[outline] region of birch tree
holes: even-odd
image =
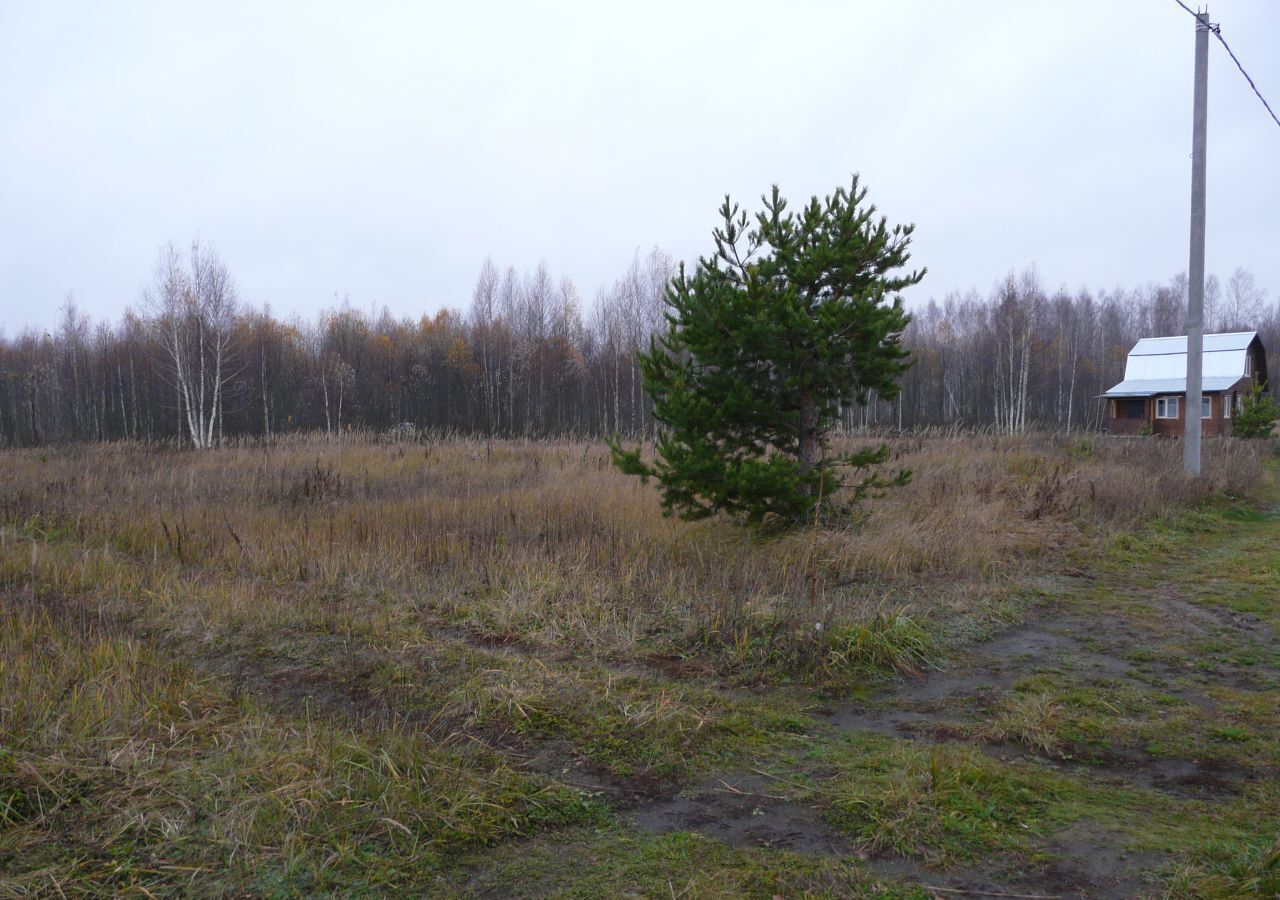
[[[496,349],[493,335],[496,299],[499,285],[499,273],[491,258],[485,258],[473,293],[470,322],[479,357],[486,434],[492,436],[498,425],[497,414],[500,371],[496,364]]]
[[[237,374],[232,363],[232,338],[239,305],[236,287],[227,268],[215,249],[202,246],[196,239],[185,262],[172,243],[161,250],[153,284],[143,296],[152,314],[151,325],[168,358],[170,382],[178,398],[179,416],[195,449],[212,447],[221,422],[226,387]]]
[[[1227,281],[1223,306],[1221,324],[1224,330],[1239,331],[1254,330],[1261,315],[1265,292],[1257,286],[1255,278],[1251,272],[1238,266]]]
[[[1021,432],[1026,427],[1029,377],[1032,359],[1031,342],[1034,325],[1029,294],[1015,283],[1014,277],[1011,273],[1005,282],[999,303],[993,311],[997,341],[997,354],[995,376],[994,420],[998,430],[1012,434]]]

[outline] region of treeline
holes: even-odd
[[[176,440],[203,447],[232,436],[269,437],[280,432],[415,429],[499,436],[653,434],[654,424],[634,353],[662,323],[665,286],[674,271],[674,261],[657,249],[635,259],[619,279],[586,304],[570,278],[555,278],[545,265],[526,273],[484,262],[467,311],[448,309],[415,320],[359,310],[344,302],[313,320],[282,320],[241,302],[229,270],[214,251],[196,244],[187,255],[166,247],[144,299],[115,323],[90,323],[68,298],[54,333],[28,330],[0,341],[0,445],[27,446],[50,442],[132,439]],[[903,339],[916,358],[896,402],[870,396],[866,405],[844,411],[847,428],[958,423],[1017,431],[1030,427],[1093,429],[1102,424],[1099,394],[1122,376],[1126,352],[1141,337],[1183,333],[1186,279],[1101,293],[1046,291],[1034,269],[1010,275],[987,294],[953,295],[918,309]],[[1211,278],[1206,291],[1207,330],[1259,329],[1268,348],[1280,347],[1280,303],[1268,304],[1248,271],[1238,270],[1223,284]]]
[[[1122,379],[1128,352],[1140,338],[1184,334],[1187,299],[1186,275],[1136,288],[1105,292],[1045,290],[1034,268],[1008,276],[988,294],[953,295],[917,310],[904,338],[917,362],[904,380],[901,400],[891,410],[879,403],[862,414],[883,425],[888,414],[903,425],[961,423],[1015,433],[1032,426],[1063,430],[1100,428],[1105,414],[1099,395]],[[1258,330],[1266,348],[1280,349],[1280,298],[1270,305],[1250,272],[1239,267],[1225,283],[1210,275],[1205,286],[1205,332]]]
[[[230,436],[270,436],[285,431],[414,428],[503,436],[652,434],[651,406],[642,389],[635,351],[662,322],[665,288],[676,267],[657,249],[634,258],[625,273],[587,305],[570,279],[554,277],[545,264],[525,273],[484,262],[467,311],[448,309],[415,319],[359,310],[345,301],[313,320],[285,319],[242,304],[226,266],[213,250],[196,243],[187,254],[166,247],[141,302],[115,323],[90,323],[69,298],[54,333],[29,330],[0,342],[0,445],[30,446],[47,442],[115,439],[174,440],[205,446]]]

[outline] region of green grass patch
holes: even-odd
[[[218,685],[152,648],[121,636],[70,633],[43,613],[7,608],[0,611],[0,708],[0,803],[6,827],[0,828],[0,894],[58,891],[103,894],[177,890],[198,874],[209,892],[243,891],[264,869],[278,870],[291,890],[407,889],[463,852],[542,830],[601,820],[607,813],[590,795],[516,771],[499,757],[476,746],[430,742],[411,729],[385,725],[367,730],[275,716],[245,700],[233,700]]]
[[[841,772],[822,789],[829,803],[828,818],[870,852],[917,856],[939,865],[986,860],[994,855],[1033,856],[1048,827],[1047,811],[1060,795],[1061,785],[1052,777],[999,763],[974,748],[947,745],[925,746],[868,738],[855,741],[825,762],[838,762]]]
[[[1272,898],[1280,896],[1280,834],[1270,838],[1259,834],[1254,840],[1234,841],[1208,841],[1197,850],[1192,861],[1175,869],[1167,882],[1171,897],[1201,900],[1252,900],[1256,898]]]
[[[659,835],[639,834],[618,829],[578,829],[478,855],[438,895],[473,896],[595,898],[601,897],[692,898],[759,898],[767,900],[777,897],[834,898],[863,897],[890,900],[928,900],[932,895],[925,890],[872,874],[853,857],[814,856],[767,848],[736,848],[694,833],[681,832]]]

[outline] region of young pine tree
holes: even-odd
[[[889,226],[865,200],[866,192],[855,175],[849,188],[840,188],[822,201],[815,197],[798,213],[790,213],[776,186],[753,221],[727,197],[720,211],[724,223],[714,232],[715,254],[699,260],[691,276],[682,266],[668,288],[667,331],[639,355],[645,386],[663,429],[654,463],[643,459],[639,450],[612,445],[614,462],[625,472],[658,479],[665,509],[694,520],[723,512],[748,525],[785,526],[805,521],[840,495],[855,499],[887,482],[873,473],[888,457],[883,446],[840,457],[827,456],[827,439],[843,405],[865,401],[870,391],[890,400],[898,394],[898,379],[910,362],[900,340],[909,319],[898,292],[921,281],[925,271],[905,271],[913,226]],[[849,468],[865,474],[847,485]]]
[[[1245,438],[1266,438],[1272,435],[1274,424],[1280,417],[1280,406],[1270,397],[1263,393],[1263,385],[1256,385],[1244,398],[1240,408],[1233,417],[1233,436]]]

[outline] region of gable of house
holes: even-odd
[[[1127,356],[1124,380],[1102,395],[1109,398],[1155,396],[1161,394],[1186,392],[1187,336],[1141,339]],[[1202,357],[1202,392],[1219,392],[1231,389],[1240,380],[1251,375],[1252,361],[1251,348],[1257,340],[1257,332],[1249,332],[1204,335]]]

